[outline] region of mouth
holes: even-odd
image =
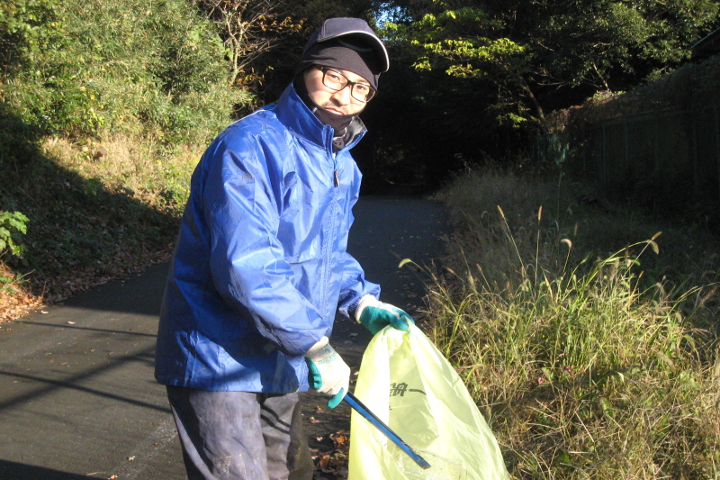
[[[329,112],[336,115],[344,115],[343,111],[335,106],[325,105],[323,108]]]

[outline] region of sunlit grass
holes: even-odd
[[[170,150],[158,141],[153,142],[152,138],[118,134],[103,136],[98,139],[73,142],[67,138],[49,137],[43,141],[43,150],[47,156],[54,159],[59,165],[81,175],[86,181],[86,190],[105,188],[122,191],[146,203],[149,207],[173,210],[180,213],[189,194],[190,177],[201,156],[206,145],[202,144],[182,144]]]
[[[450,208],[457,225],[444,272],[428,272],[428,327],[431,337],[455,366],[495,431],[513,478],[564,479],[598,479],[717,478],[720,473],[720,413],[719,409],[720,363],[717,358],[717,303],[712,270],[689,272],[693,264],[673,265],[678,256],[664,257],[659,230],[634,243],[618,243],[628,232],[598,232],[592,242],[584,243],[597,217],[633,231],[659,227],[654,221],[628,212],[587,211],[574,200],[572,190],[559,184],[540,184],[496,172],[480,172],[459,180],[438,195]],[[684,278],[657,277],[658,272],[684,272]],[[668,238],[682,238],[670,225]],[[711,260],[703,258],[696,263],[712,268]],[[643,267],[651,264],[652,276]]]

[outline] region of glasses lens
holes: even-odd
[[[323,73],[323,84],[327,87],[334,90],[340,90],[347,85],[348,81],[341,73],[334,70],[322,69]]]
[[[369,85],[363,84],[354,84],[352,90],[351,95],[357,100],[365,103],[371,100],[375,94],[375,90],[372,89]]]

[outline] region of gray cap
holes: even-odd
[[[358,43],[366,45],[374,52],[376,59],[377,74],[385,72],[389,69],[389,56],[384,44],[367,23],[363,19],[348,17],[338,17],[325,20],[323,24],[310,38],[303,51],[303,55],[311,49],[315,44],[337,39],[340,44],[347,40],[350,48],[355,48]]]

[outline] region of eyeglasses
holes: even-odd
[[[332,90],[339,91],[350,85],[351,91],[351,96],[356,100],[363,103],[367,103],[375,96],[376,92],[369,84],[350,81],[347,77],[340,72],[336,70],[321,66],[317,66],[318,69],[323,72],[323,76],[322,81],[323,85]]]

